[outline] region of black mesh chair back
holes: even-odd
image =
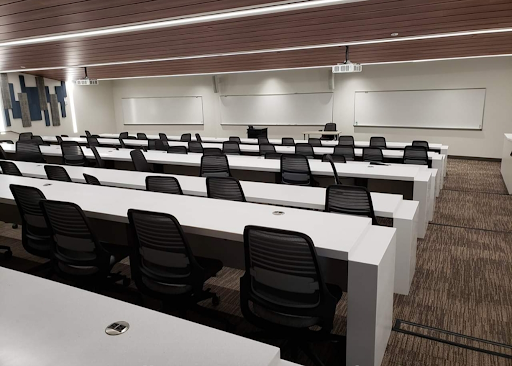
[[[282,145],[285,146],[294,146],[295,144],[295,142],[293,138],[285,137],[283,137],[282,140]]]
[[[313,183],[309,162],[306,156],[298,154],[281,154],[281,164],[280,168],[281,174],[281,179],[283,184],[298,185],[311,186]]]
[[[193,141],[189,141],[188,144],[188,148],[189,152],[194,153],[203,153],[203,147],[201,142]]]
[[[147,135],[144,133],[137,133],[137,139],[140,140],[148,140]]]
[[[265,154],[265,159],[269,159],[280,160],[282,155],[281,153],[276,153],[270,152]]]
[[[87,137],[87,144],[90,148],[91,146],[98,147],[101,145],[96,137]]]
[[[270,143],[267,137],[258,137],[258,144],[270,144]]]
[[[119,138],[121,139],[125,139],[129,137],[129,136],[128,132],[122,132],[119,134]]]
[[[306,143],[297,143],[295,146],[295,154],[303,155],[307,157],[313,158],[314,156],[314,152],[313,148],[310,144]]]
[[[119,140],[121,148],[127,148],[126,144],[125,144],[123,139],[121,138],[119,138]]]
[[[234,141],[224,141],[222,150],[224,154],[233,155],[240,155],[241,152],[240,149],[239,143]]]
[[[91,131],[85,130],[86,137],[89,138],[87,137],[92,137],[92,134],[89,132]]]
[[[322,271],[319,265],[315,247],[310,237],[304,234],[296,232],[255,226],[246,226],[244,232],[245,273],[240,282],[241,309],[245,318],[258,327],[268,330],[282,330],[288,327],[293,333],[317,325],[328,333],[332,329],[335,310],[338,299],[330,293],[324,281]]]
[[[425,141],[415,140],[412,142],[412,146],[416,146],[425,147],[428,151],[429,149],[429,145],[428,141]]]
[[[19,136],[18,141],[23,140],[31,140],[33,135],[33,133],[31,132],[23,132],[25,133],[20,133]]]
[[[370,147],[375,147],[384,148],[384,150],[387,146],[386,145],[386,139],[383,137],[371,137],[370,140]]]
[[[405,164],[428,165],[428,152],[426,147],[422,146],[406,146],[404,150],[403,161],[404,165]]]
[[[100,186],[101,184],[99,180],[95,177],[91,175],[87,174],[84,173],[83,175],[85,180],[87,184],[92,185],[96,185]]]
[[[331,160],[336,163],[346,163],[347,160],[346,159],[344,155],[335,155],[325,154],[324,156],[323,154],[322,161],[324,162],[328,162]]]
[[[381,148],[373,147],[369,147],[367,148],[363,148],[363,161],[367,161],[382,162],[384,161],[382,150]]]
[[[58,144],[60,145],[63,141],[62,137],[57,135],[56,138]]]
[[[46,199],[43,193],[38,189],[33,187],[10,184],[10,189],[14,198],[19,211],[22,225],[22,244],[26,251],[34,255],[50,259],[52,242],[51,233],[46,223],[40,206],[40,202]]]
[[[333,185],[328,187],[326,192],[325,211],[328,212],[334,212],[352,215],[366,216],[372,219],[372,225],[378,225],[374,211],[370,192],[366,188],[358,186],[338,185]]]
[[[61,137],[70,137],[68,135],[62,134]]]
[[[11,140],[0,140],[0,143],[14,144],[15,143]]]
[[[178,221],[174,216],[162,213],[151,212],[129,209],[128,214],[130,226],[134,234],[135,244],[135,249],[130,259],[130,265],[132,269],[132,277],[140,291],[148,295],[159,298],[183,296],[202,290],[204,279],[204,270],[197,262],[191,250],[185,235]]]
[[[0,161],[0,167],[2,171],[2,174],[16,176],[22,176],[22,174],[19,169],[14,162],[6,161]]]
[[[154,140],[155,146],[155,150],[163,151],[167,151],[169,147],[168,141],[164,140]]]
[[[152,172],[152,170],[145,157],[142,151],[138,149],[136,149],[129,152],[136,171],[143,172]]]
[[[324,131],[336,131],[336,124],[334,123],[327,123],[324,127]],[[323,140],[333,140],[337,137],[333,135],[322,135],[321,138]]]
[[[203,151],[203,155],[223,155],[222,150],[219,148],[204,148]]]
[[[1,145],[0,147],[0,159],[7,160],[8,160],[7,155],[5,151],[2,147]]]
[[[242,202],[246,202],[245,196],[239,181],[235,178],[231,177],[206,177],[207,194],[209,198],[228,200]]]
[[[199,133],[195,133],[195,135],[196,141],[201,143],[202,141],[202,139]]]
[[[50,165],[46,165],[45,164],[44,169],[49,180],[61,181],[66,182],[72,182],[72,181],[67,172],[63,167],[59,166]]]
[[[169,146],[167,150],[167,153],[176,154],[188,154],[187,148],[184,146]]]
[[[74,203],[44,200],[40,202],[47,225],[51,232],[53,238],[52,255],[56,269],[61,276],[73,278],[79,280],[86,280],[103,276],[107,276],[110,270],[112,259],[109,253],[103,248],[93,232],[89,223],[83,212],[79,206]]]
[[[268,153],[276,153],[276,150],[274,145],[268,144],[260,144],[259,147],[259,151],[260,155],[265,155]]]
[[[200,176],[205,177],[230,177],[231,175],[228,160],[226,155],[204,155],[201,157]]]
[[[184,142],[188,142],[192,141],[191,136],[191,134],[189,133],[184,133],[186,134],[182,134],[180,138],[180,141]]]
[[[159,139],[163,141],[168,141],[168,138],[166,134],[164,133],[159,133]]]
[[[229,141],[233,141],[238,143],[241,144],[241,140],[240,137],[236,136],[230,136],[229,139]]]
[[[352,136],[339,136],[338,141],[338,145],[343,146],[350,146],[354,147],[355,145],[354,137]]]
[[[341,184],[337,171],[336,167],[335,166],[335,162],[332,155],[327,154],[322,157],[322,161],[325,162],[329,162],[333,171],[333,173],[335,184]],[[344,159],[344,157],[342,156],[337,156],[340,158]],[[341,161],[344,163],[345,163],[345,161]]]
[[[42,145],[46,145],[46,144],[42,138],[41,136],[32,136],[31,140],[30,141],[35,144]]]
[[[37,163],[44,163],[46,162],[41,152],[39,145],[29,142],[32,140],[22,140],[16,142],[16,159],[22,161],[32,162]]]
[[[346,162],[347,161],[354,161],[355,159],[355,151],[353,146],[345,145],[338,145],[334,147],[334,152],[333,156],[343,156]]]
[[[123,139],[133,140],[137,140],[137,137],[135,136],[129,136],[131,135],[127,136],[127,137]]]
[[[178,180],[174,177],[166,176],[147,176],[145,181],[146,183],[146,190],[148,191],[164,193],[182,195],[183,193],[180,185]]]
[[[309,138],[307,143],[314,147],[321,147],[322,145],[321,140],[318,138]]]
[[[73,141],[63,141],[61,144],[61,148],[63,160],[64,165],[83,166],[87,165],[87,161],[80,146],[77,142]]]

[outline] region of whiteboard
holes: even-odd
[[[203,102],[201,96],[181,96],[177,97],[148,97],[122,98],[123,120],[125,125],[139,125],[143,124],[154,125],[166,124],[177,125],[201,125],[204,123],[203,110]]]
[[[403,91],[355,91],[355,101],[354,126],[361,127],[385,127],[408,128],[455,129],[482,130],[486,93],[486,88],[471,89],[425,90]]]
[[[221,124],[226,125],[325,125],[333,120],[333,92],[326,92],[323,93],[283,94],[261,95],[224,95],[220,96],[221,114]]]

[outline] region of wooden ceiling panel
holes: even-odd
[[[89,76],[95,78],[114,78],[207,73],[241,72],[259,70],[329,66],[344,61],[344,47],[332,47],[334,48],[268,53],[264,54],[231,56],[200,59],[154,62],[88,68]],[[466,57],[482,55],[512,54],[512,33],[501,34],[483,35],[447,38],[439,40],[430,40],[412,41],[388,44],[354,46],[350,48],[350,58],[353,62],[370,63],[432,59],[451,57]],[[85,75],[83,69],[50,70],[34,73],[41,76],[61,80],[81,78]]]

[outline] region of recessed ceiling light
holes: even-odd
[[[399,33],[391,33],[391,36],[394,37],[398,36]]]

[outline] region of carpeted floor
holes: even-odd
[[[481,161],[450,159],[445,186],[436,204],[436,212],[433,222],[429,225],[426,237],[418,242],[417,267],[410,296],[395,295],[394,314],[395,318],[501,343],[512,344],[512,196],[508,196],[499,170],[499,163]],[[409,366],[413,365],[438,366],[499,366],[512,365],[512,360],[465,349],[401,333],[392,332],[382,366]],[[239,279],[243,272],[232,268],[224,268],[218,277],[210,280],[209,284],[221,297],[221,304],[216,308],[220,317],[227,319],[230,325],[229,331],[242,335],[254,329],[242,318],[239,307]],[[10,245],[15,255],[10,261],[0,261],[0,265],[25,271],[41,260],[28,254],[21,248],[20,229],[14,230],[7,224],[0,224],[0,245]],[[315,348],[328,365],[340,365],[339,356],[333,344]],[[338,306],[334,332],[344,335],[346,324],[346,294]],[[112,291],[106,294],[126,301],[137,303],[138,297],[132,284],[129,289]],[[199,315],[189,314],[191,320],[226,330],[225,322]],[[486,345],[479,342],[470,342],[452,337],[456,341],[512,355],[511,349]],[[125,274],[129,274],[128,260],[116,266]],[[159,308],[159,302],[148,300],[143,305],[152,308]],[[296,362],[309,365],[309,361],[301,354]],[[290,354],[284,352],[283,358],[289,358]]]

